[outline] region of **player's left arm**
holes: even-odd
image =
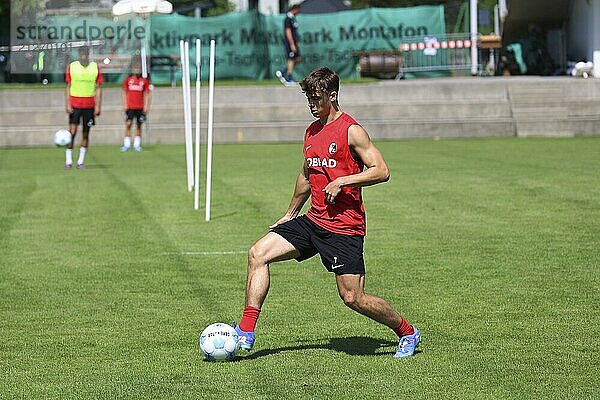
[[[98,70],[98,75],[96,79],[95,103],[95,108],[94,112],[95,116],[99,116],[101,114],[102,92],[102,88],[101,86],[103,82],[103,76],[100,70]]]
[[[372,143],[368,134],[362,126],[358,125],[351,125],[348,130],[348,143],[351,150],[364,164],[366,168],[361,173],[336,178],[326,186],[324,190],[327,202],[333,203],[336,196],[340,193],[342,188],[349,186],[357,187],[368,186],[388,181],[390,176],[390,172],[382,155],[375,145]]]
[[[285,30],[285,34],[289,44],[290,44],[290,48],[293,52],[297,52],[297,46],[294,40],[291,28],[286,28]]]
[[[153,90],[152,85],[148,85],[148,90],[146,91],[145,100],[144,98],[145,102],[143,111],[146,115],[149,111],[150,105],[151,105],[152,97]]]
[[[102,92],[102,89],[101,84],[97,84],[95,96],[95,108],[94,112],[95,116],[99,116],[101,113]]]

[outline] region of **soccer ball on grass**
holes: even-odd
[[[232,326],[224,323],[214,323],[205,328],[201,333],[199,341],[200,348],[204,354],[205,358],[209,361],[230,361],[234,359],[239,349],[238,334]]]
[[[71,143],[72,137],[71,133],[68,130],[64,129],[60,129],[54,133],[54,142],[57,146],[61,147],[66,146],[70,143]]]

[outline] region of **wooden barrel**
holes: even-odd
[[[393,51],[374,51],[357,53],[358,59],[358,68],[362,77],[393,78],[399,74],[401,63],[401,55],[399,51],[391,50]]]

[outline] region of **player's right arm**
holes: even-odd
[[[305,160],[302,170],[297,178],[293,195],[286,214],[270,227],[271,228],[286,222],[298,216],[302,208],[310,196],[311,190],[308,175],[308,168]]]
[[[70,75],[70,65],[67,65],[65,76],[65,80],[67,84],[66,87],[65,91],[66,107],[66,113],[71,115],[72,111],[72,107],[70,95],[71,78]]]
[[[124,86],[123,85],[122,92],[122,99],[123,109],[126,111],[128,109],[127,104],[127,88]]]
[[[66,86],[65,92],[66,102],[66,112],[67,114],[71,114],[73,110],[72,111],[72,107],[70,95],[70,84],[69,82]]]

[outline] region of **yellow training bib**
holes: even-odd
[[[76,97],[95,97],[96,80],[98,76],[98,67],[95,62],[91,62],[84,68],[79,61],[75,61],[70,64],[70,74],[71,78],[70,95]]]

